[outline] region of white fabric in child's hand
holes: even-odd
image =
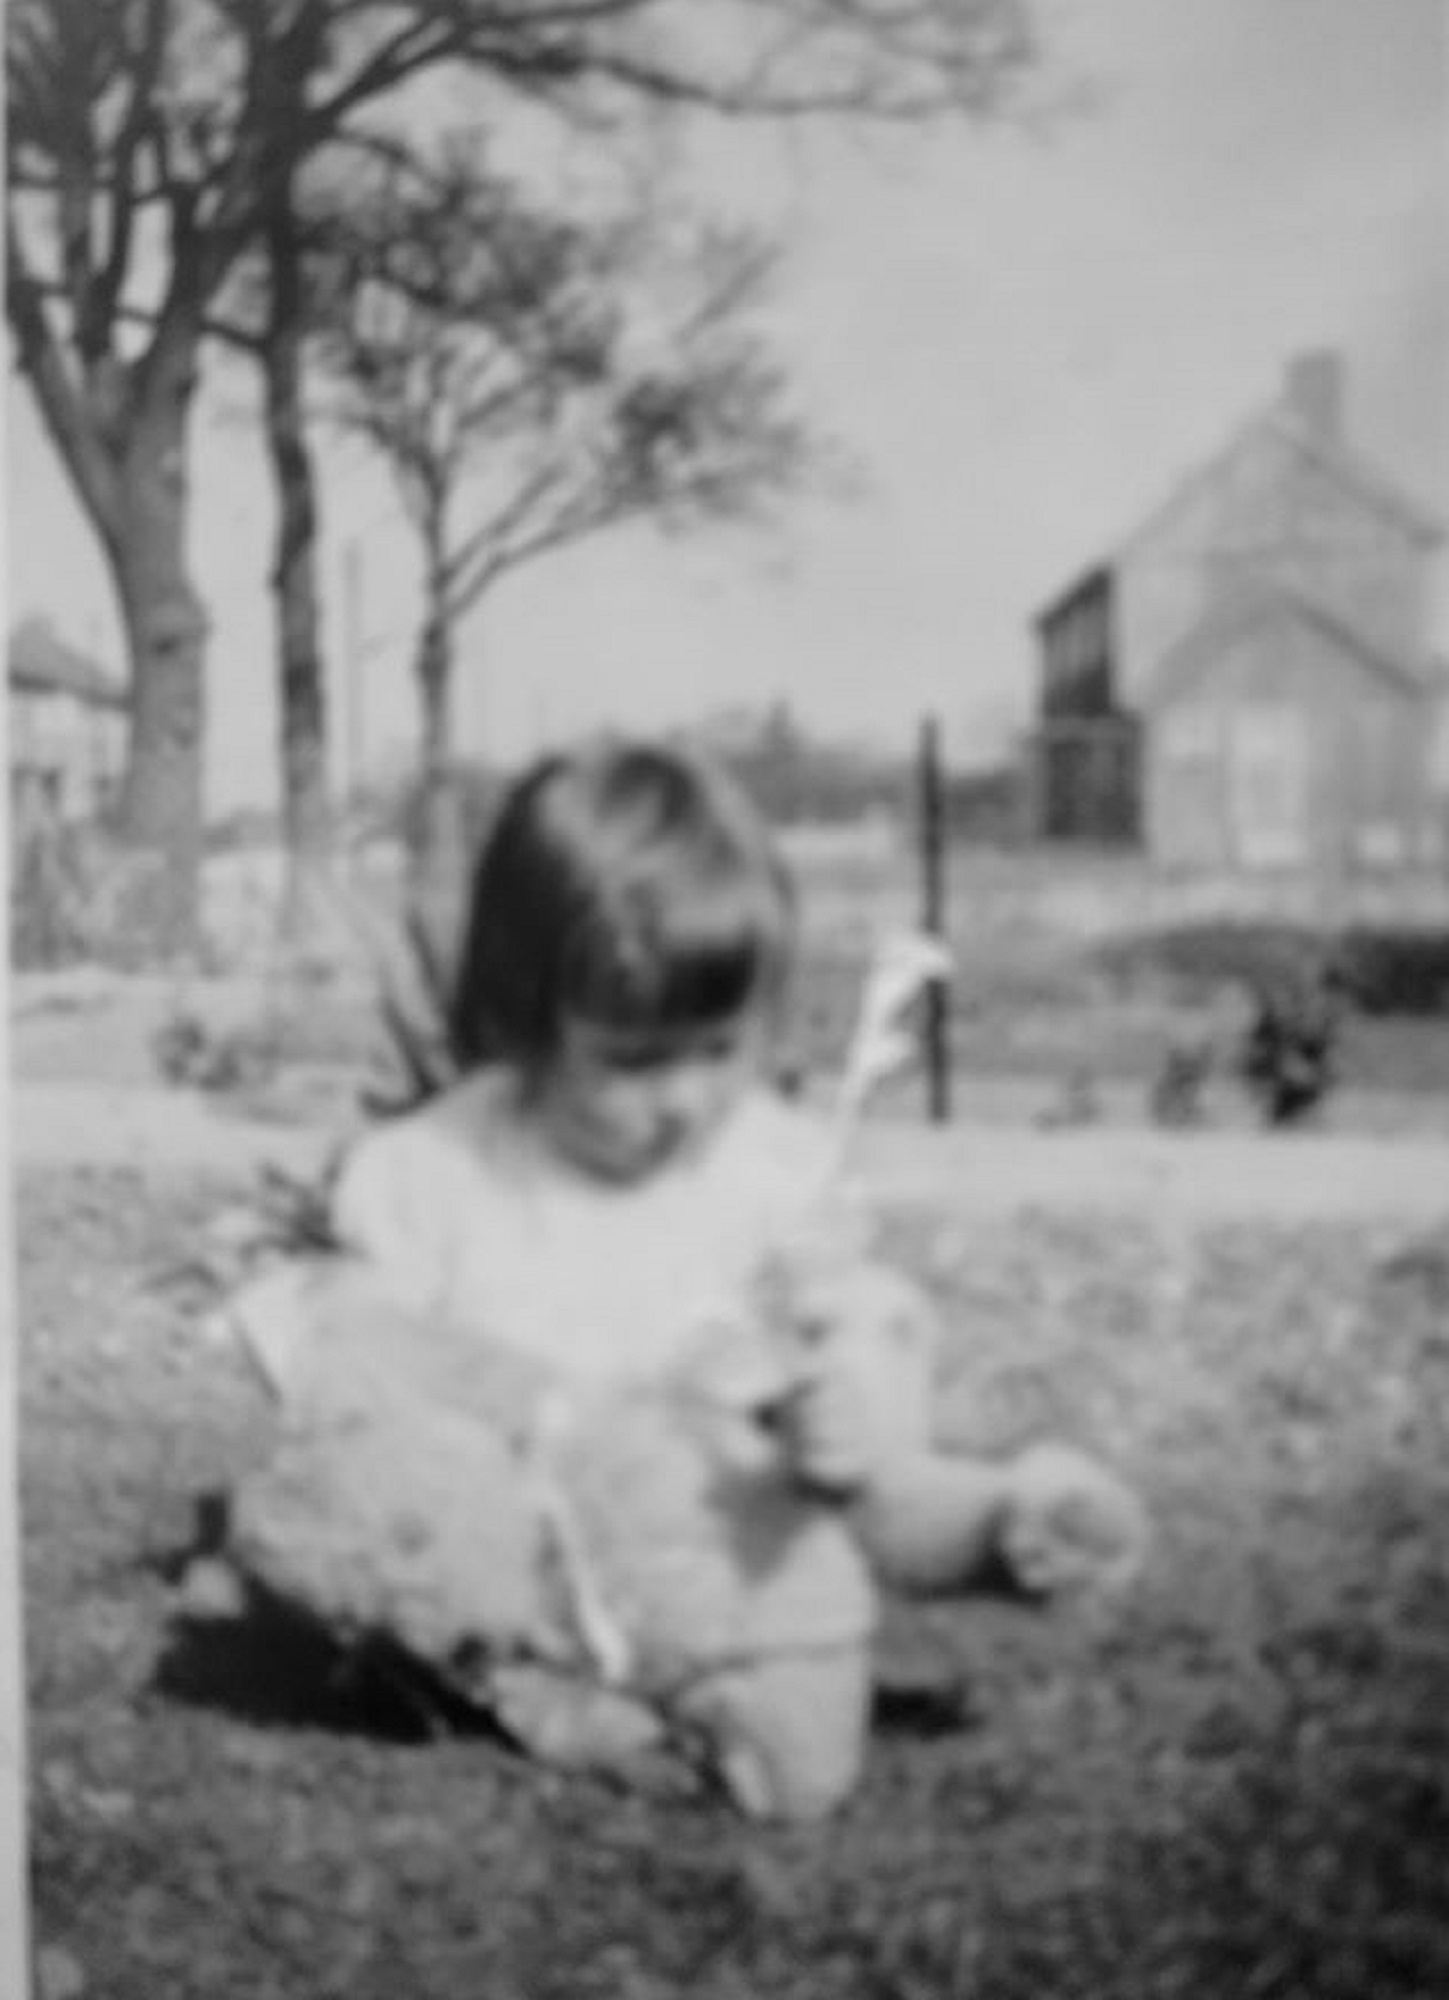
[[[933,1309],[911,1281],[882,1264],[848,1254],[853,1245],[844,1242],[834,1257],[821,1256],[819,1243],[808,1244],[804,1254],[783,1253],[774,1260],[767,1287],[771,1311],[794,1335],[803,1363],[797,1377],[796,1411],[807,1412],[811,1393],[820,1387],[842,1422],[854,1408],[854,1450],[863,1477],[899,1455],[913,1455],[926,1447],[932,1423],[932,1382],[938,1331]]]
[[[300,1261],[284,1263],[249,1280],[228,1299],[217,1315],[278,1401],[288,1401],[305,1358],[313,1327],[308,1266]]]

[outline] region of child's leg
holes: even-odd
[[[1075,1589],[1119,1590],[1136,1580],[1146,1558],[1151,1532],[1141,1500],[1119,1477],[1090,1455],[1067,1445],[1047,1442],[1029,1448],[1007,1463],[1008,1494],[1001,1525],[1000,1553],[1015,1584],[1035,1596]]]
[[[1003,1580],[1033,1595],[1048,1595],[1076,1587],[1115,1588],[1130,1582],[1140,1569],[1148,1540],[1146,1517],[1139,1501],[1119,1479],[1088,1455],[1063,1445],[1043,1444],[996,1463],[934,1451],[904,1456],[883,1468],[852,1506],[852,1522],[879,1578],[891,1588],[921,1594],[956,1592]]]
[[[1085,1585],[1113,1587],[1130,1580],[1141,1567],[1148,1538],[1141,1504],[1115,1476],[1086,1453],[1048,1443],[995,1463],[942,1452],[932,1443],[933,1361],[930,1321],[909,1286],[874,1270],[842,1280],[831,1303],[834,1326],[815,1350],[815,1379],[828,1390],[837,1382],[861,1417],[870,1468],[850,1499],[852,1524],[881,1581],[900,1590],[920,1593],[964,1591],[1002,1579],[1037,1596]]]
[[[751,1818],[805,1821],[823,1816],[844,1801],[857,1782],[863,1762],[872,1695],[871,1659],[868,1645],[851,1645],[765,1656],[750,1663],[718,1670],[693,1685],[674,1707],[679,1721],[703,1734],[714,1766],[734,1802]]]

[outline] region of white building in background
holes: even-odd
[[[61,638],[47,619],[29,618],[13,629],[8,642],[8,729],[12,827],[18,839],[38,824],[80,824],[95,818],[114,802],[124,767],[128,721],[126,690],[90,658]]]
[[[1449,851],[1445,678],[1430,648],[1433,575],[1445,541],[1443,526],[1360,454],[1345,423],[1345,374],[1332,349],[1291,356],[1276,394],[1183,478],[1137,530],[1054,598],[1038,617],[1040,676],[1033,768],[1037,829],[1047,839],[1141,845],[1155,861],[1188,874],[1318,871],[1335,880],[1441,866]]]

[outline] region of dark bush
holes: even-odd
[[[23,831],[16,839],[10,870],[9,937],[12,964],[18,967],[54,967],[90,961],[122,970],[136,970],[155,963],[161,954],[155,941],[164,927],[163,885],[157,856],[123,846],[106,825],[46,823]]]
[[[1116,938],[1100,948],[1094,962],[1123,987],[1164,978],[1194,998],[1230,982],[1257,993],[1286,979],[1330,973],[1346,1003],[1360,1013],[1382,1015],[1427,1015],[1449,1011],[1449,928],[1357,925],[1338,931],[1286,923],[1217,921]]]
[[[1379,1015],[1424,1015],[1449,1012],[1449,929],[1356,927],[1346,930],[1337,941],[1333,960],[1347,997],[1360,1012]]]
[[[1098,948],[1094,960],[1099,969],[1124,988],[1165,981],[1181,989],[1186,997],[1200,997],[1233,982],[1255,991],[1305,964],[1319,962],[1330,947],[1330,939],[1306,926],[1282,923],[1221,920],[1184,925],[1114,938]]]
[[[220,1028],[192,1011],[179,1007],[169,1015],[152,1037],[152,1052],[158,1071],[168,1084],[224,1094],[254,1084],[274,1073],[279,1059],[273,1024],[264,1020]]]
[[[1341,990],[1331,970],[1317,970],[1266,981],[1257,989],[1254,1014],[1244,1034],[1239,1067],[1247,1088],[1269,1126],[1284,1127],[1301,1122],[1317,1109],[1337,1081],[1337,1062],[1341,1032]]]
[[[1204,1096],[1212,1073],[1214,1053],[1209,1039],[1175,1040],[1165,1052],[1149,1091],[1149,1110],[1154,1123],[1167,1128],[1180,1128],[1201,1125],[1205,1118]]]

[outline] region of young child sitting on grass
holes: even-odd
[[[303,1273],[284,1312],[265,1283],[240,1315],[285,1414],[279,1451],[235,1496],[232,1537],[242,1571],[347,1630],[377,1626],[468,1683],[523,1745],[550,1760],[613,1765],[668,1742],[695,1747],[747,1812],[807,1817],[838,1803],[859,1775],[870,1705],[874,1586],[956,1592],[1003,1568],[1031,1593],[1129,1577],[1143,1553],[1142,1512],[1114,1478],[1084,1455],[1049,1445],[997,1464],[937,1452],[931,1438],[931,1375],[937,1335],[925,1298],[874,1254],[868,1217],[839,1194],[829,1123],[765,1086],[795,951],[794,895],[764,825],[725,773],[679,747],[611,742],[543,759],[510,792],[478,863],[449,1022],[462,1077],[422,1107],[365,1134],[346,1159],[335,1191],[334,1228],[345,1255]]]

